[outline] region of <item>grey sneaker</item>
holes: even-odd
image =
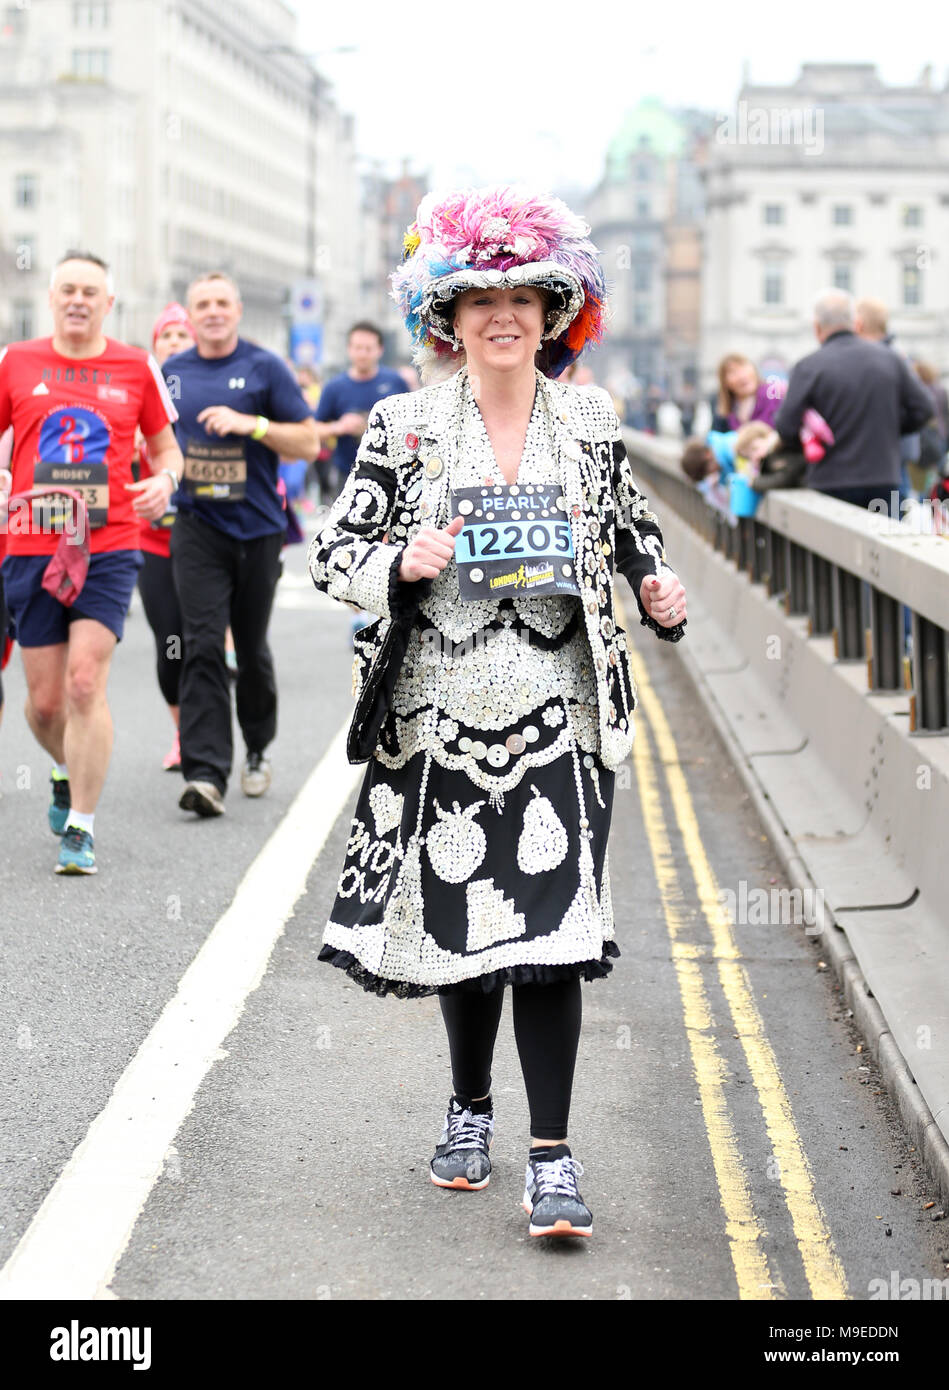
[[[261,753],[249,752],[241,773],[241,787],[244,794],[249,797],[259,797],[267,791],[271,783],[271,766]]]
[[[441,1136],[430,1164],[431,1181],[440,1187],[479,1190],[487,1186],[491,1171],[491,1164],[488,1152],[493,1136],[494,1124],[493,1109],[483,1114],[474,1114],[452,1095]]]
[[[530,1154],[527,1162],[523,1206],[530,1218],[529,1230],[530,1236],[592,1236],[592,1214],[583,1201],[576,1180],[583,1172],[583,1166],[573,1158],[567,1144],[548,1147],[542,1154]]]
[[[225,807],[222,795],[214,784],[203,781],[193,781],[187,783],[179,800],[179,807],[183,810],[196,812],[200,817],[214,817],[224,813]]]

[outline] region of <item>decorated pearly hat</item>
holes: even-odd
[[[507,186],[427,195],[405,237],[403,262],[392,278],[392,294],[415,341],[415,361],[422,366],[453,355],[453,300],[465,290],[533,285],[547,292],[548,304],[544,335],[546,345],[538,364],[549,377],[557,377],[586,346],[602,338],[606,299],[605,282],[596,249],[589,239],[590,227],[557,198]]]

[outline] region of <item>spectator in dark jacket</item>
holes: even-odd
[[[938,372],[930,363],[918,360],[915,364],[917,374],[932,397],[935,417],[940,434],[944,439],[949,440],[949,397],[945,388],[940,382]]]
[[[931,398],[933,409],[933,416],[918,435],[920,448],[918,461],[907,464],[907,471],[912,489],[919,500],[932,496],[933,487],[939,479],[945,478],[949,443],[949,403],[945,390],[940,384],[936,368],[925,362],[916,359],[913,363],[914,370]]]
[[[863,298],[855,304],[855,332],[867,341],[880,343],[906,358],[906,354],[896,345],[894,334],[888,330],[888,309],[883,301],[875,298]],[[921,456],[921,440],[919,432],[902,433],[900,440],[901,478],[900,485],[901,499],[911,496],[916,485],[911,479],[911,471],[914,465],[918,466]]]
[[[821,346],[794,366],[787,392],[774,424],[785,444],[796,445],[804,411],[810,406],[817,410],[831,428],[835,439],[822,460],[812,466],[807,481],[808,487],[866,508],[876,499],[898,493],[900,481],[900,435],[919,430],[934,413],[930,396],[904,359],[879,343],[864,341],[855,334],[853,297],[841,290],[826,290],[815,303],[815,334]]]

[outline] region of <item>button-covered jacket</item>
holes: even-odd
[[[355,696],[371,678],[390,628],[412,618],[431,581],[405,582],[397,578],[403,550],[419,529],[448,525],[453,461],[460,446],[461,407],[467,367],[447,380],[413,393],[386,398],[372,410],[352,474],[308,550],[309,571],[317,587],[347,605],[379,615],[358,637],[354,674]],[[633,737],[632,716],[636,700],[625,631],[616,625],[613,594],[616,570],[627,577],[644,623],[665,641],[682,638],[687,623],[664,629],[645,613],[638,593],[643,579],[667,567],[659,522],[636,485],[610,397],[602,389],[571,387],[537,373],[538,390],[545,393],[548,416],[553,423],[564,497],[572,531],[584,624],[596,676],[601,760],[613,769],[629,754]]]

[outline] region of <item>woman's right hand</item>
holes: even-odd
[[[446,566],[454,553],[454,541],[464,523],[464,518],[457,515],[445,529],[422,528],[405,547],[398,573],[399,579],[406,582],[414,582],[424,578],[434,579]]]

